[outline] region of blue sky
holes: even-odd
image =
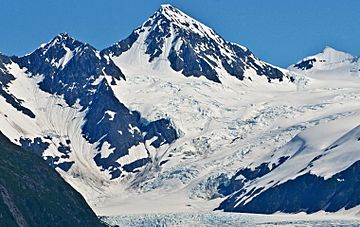
[[[173,5],[212,28],[225,39],[246,46],[260,58],[273,64],[285,67],[308,55],[319,52],[327,45],[350,53],[354,55],[360,55],[360,1],[354,0],[341,1],[337,0],[304,0],[300,1],[284,0],[172,0],[165,1],[155,0],[64,0],[60,1],[50,0],[0,0],[0,52],[9,55],[23,55],[35,49],[42,43],[46,42],[61,32],[67,32],[74,37],[82,41],[87,42],[99,49],[106,47],[119,40],[124,38],[158,9],[161,3],[168,3]]]

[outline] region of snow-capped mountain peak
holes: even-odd
[[[324,62],[330,64],[338,63],[343,62],[347,60],[349,60],[353,58],[353,56],[349,54],[335,49],[329,46],[326,46],[323,50],[322,52],[317,55],[316,55],[319,59],[320,62]]]
[[[47,43],[43,44],[36,50],[34,52],[40,49],[41,50],[43,51],[43,54],[46,54],[46,52],[53,48],[57,49],[60,48],[67,48],[73,51],[78,47],[86,45],[86,44],[79,41],[72,37],[67,33],[61,33],[57,35]]]
[[[46,68],[52,68],[53,70],[58,69],[63,69],[75,55],[81,52],[86,49],[90,49],[96,53],[96,49],[87,44],[79,41],[70,36],[68,33],[60,33],[48,42],[43,44],[38,48],[31,53],[24,56],[22,59],[26,59],[28,62],[28,64],[36,64],[40,61],[46,61]],[[36,70],[35,74],[36,73],[42,74],[40,71]]]
[[[326,45],[322,51],[320,52],[323,53],[344,53],[344,52],[337,50],[334,48],[330,46]]]
[[[60,33],[53,38],[49,43],[51,45],[55,45],[56,43],[60,43],[65,41],[68,40],[72,41],[73,42],[76,40],[72,37],[66,32],[61,32],[63,33]]]
[[[149,20],[153,20],[157,18],[161,15],[163,16],[170,22],[175,26],[177,26],[180,28],[199,34],[201,36],[205,36],[210,37],[216,40],[221,43],[224,43],[224,40],[218,35],[212,29],[193,18],[189,16],[180,10],[168,4],[163,4],[160,8]]]
[[[335,49],[329,46],[326,46],[321,52],[315,55],[310,56],[306,57],[295,64],[290,66],[289,69],[296,70],[329,70],[337,68],[346,66],[347,65],[351,65],[357,62],[358,58],[351,55],[351,54],[341,51]]]
[[[231,76],[235,77],[240,80],[249,79],[250,81],[260,76],[266,77],[265,81],[270,81],[273,79],[283,80],[286,76],[284,72],[278,68],[266,63],[255,57],[251,51],[240,45],[227,42],[210,28],[176,8],[170,5],[163,5],[155,13],[138,28],[133,31],[129,37],[102,51],[110,56],[121,68],[136,66],[140,65],[144,66],[149,65],[148,69],[155,68],[159,70],[160,64],[162,67],[161,71],[168,71],[170,65],[170,70],[178,72],[187,77],[204,77],[214,82],[222,83],[222,79]],[[144,53],[139,58],[139,51]],[[149,69],[144,70],[148,73]]]
[[[28,73],[34,76],[39,75],[45,76],[39,84],[41,89],[53,94],[63,94],[69,105],[73,105],[80,98],[80,104],[84,107],[88,105],[90,92],[96,86],[95,82],[107,76],[112,84],[116,84],[116,80],[125,79],[125,77],[121,71],[112,61],[90,45],[79,41],[73,38],[66,33],[61,33],[55,37],[46,44],[41,46],[30,54],[22,57],[15,57],[14,61],[19,64],[21,68],[26,68]],[[83,88],[82,90],[75,88]]]

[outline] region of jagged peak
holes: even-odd
[[[67,48],[72,51],[79,47],[83,46],[85,49],[85,47],[89,47],[94,48],[89,45],[85,43],[81,42],[77,40],[71,36],[66,32],[62,32],[57,35],[49,41],[46,43],[41,44],[39,47],[32,52],[21,57],[26,57],[35,54],[45,55],[49,50],[54,48],[58,50],[59,49],[65,49]]]
[[[74,38],[67,33],[64,32],[57,35],[45,44],[43,44],[38,48],[32,52],[24,56],[20,57],[16,57],[16,61],[27,68],[34,64],[35,66],[32,72],[34,74],[43,74],[43,70],[49,70],[53,71],[57,69],[65,69],[68,64],[74,59],[85,61],[99,62],[99,64],[104,65],[106,73],[109,75],[119,74],[121,78],[124,77],[120,69],[114,69],[114,63],[110,59],[106,59],[102,53],[89,44],[79,41]],[[41,61],[47,67],[41,68],[35,68]]]
[[[70,34],[66,32],[62,32],[60,33],[55,37],[57,38],[65,40],[68,39],[75,39],[73,38],[69,35]]]
[[[83,52],[88,50],[96,53],[97,57],[98,56],[100,52],[94,48],[94,47],[89,44],[80,41],[76,39],[71,36],[66,32],[62,32],[57,35],[48,42],[40,45],[40,47],[35,50],[31,53],[24,56],[28,56],[34,54],[39,54],[43,56],[45,56],[51,49],[51,55],[57,55],[60,53],[67,53],[74,52],[71,54],[75,54],[77,53],[82,54]]]
[[[54,46],[59,44],[72,43],[76,42],[80,43],[82,42],[78,41],[67,33],[65,32],[64,32],[57,35],[47,43],[42,45],[44,47]]]
[[[165,19],[172,24],[182,29],[196,33],[202,36],[206,36],[210,37],[219,41],[224,41],[214,30],[188,15],[179,9],[169,4],[162,4],[158,10],[144,23],[142,27],[153,26],[157,26],[159,21]]]
[[[33,52],[33,53],[39,50],[40,50],[42,54],[44,54],[50,49],[54,48],[67,49],[72,51],[77,50],[76,52],[81,52],[85,50],[89,49],[95,52],[99,52],[98,50],[89,44],[78,40],[73,37],[66,32],[62,32],[57,35],[48,42],[40,45],[40,47]]]
[[[176,7],[174,7],[170,4],[161,4],[160,7],[160,9],[166,10],[174,8]]]
[[[148,62],[166,58],[170,63],[170,67],[177,72],[180,72],[187,77],[192,76],[197,77],[204,76],[208,79],[215,82],[221,82],[219,78],[219,70],[216,68],[221,68],[230,75],[236,77],[241,80],[245,79],[244,73],[250,68],[254,69],[258,75],[265,75],[270,79],[281,79],[284,75],[281,71],[255,57],[250,50],[243,46],[226,41],[212,29],[186,14],[172,5],[164,4],[147,20],[139,27],[132,32],[127,38],[116,43],[101,52],[113,57],[118,57],[123,53],[131,49],[133,45],[137,46],[131,51],[137,51],[140,44],[148,57]]]
[[[180,10],[173,6],[169,4],[162,4],[157,12],[165,16],[169,17],[169,19],[171,19],[175,16],[180,17],[187,17],[192,19],[194,18],[192,18]]]

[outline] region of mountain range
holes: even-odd
[[[264,62],[245,47],[225,40],[213,30],[171,5],[162,5],[154,14],[126,38],[103,50],[98,50],[89,44],[77,40],[66,33],[61,33],[29,54],[20,57],[0,55],[0,131],[13,143],[43,158],[46,163],[56,169],[69,184],[78,190],[98,215],[116,215],[124,212],[137,213],[214,209],[235,212],[265,213],[286,212],[290,213],[305,212],[356,210],[360,202],[357,179],[359,168],[358,144],[360,140],[359,125],[360,70],[358,57],[327,47],[320,53],[303,59],[285,69]]]

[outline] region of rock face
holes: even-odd
[[[281,70],[262,61],[253,55],[251,51],[244,47],[233,43],[227,42],[210,28],[187,15],[171,5],[162,5],[159,10],[138,28],[132,32],[129,37],[104,50],[103,52],[113,57],[119,56],[124,53],[133,49],[144,48],[150,64],[167,59],[171,68],[187,77],[191,76],[196,77],[203,76],[212,81],[221,83],[220,74],[223,73],[233,76],[240,80],[244,79],[246,75],[246,71],[254,73],[252,75],[262,76],[267,78],[269,82],[274,79],[282,81],[286,76]]]
[[[57,172],[49,166],[40,158],[33,154],[33,153],[13,144],[0,132],[0,226],[45,226],[51,224],[51,226],[103,226],[81,195],[65,182]]]

